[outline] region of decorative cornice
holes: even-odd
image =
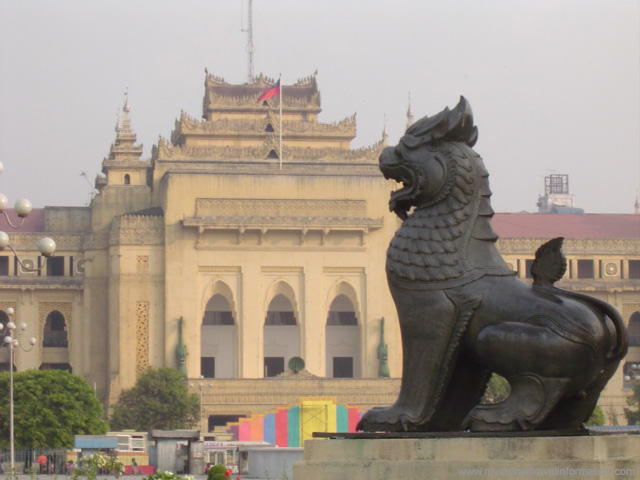
[[[254,135],[265,136],[267,127],[270,123],[273,128],[273,134],[279,134],[279,122],[277,116],[269,112],[264,119],[257,120],[223,119],[212,121],[200,121],[182,112],[181,117],[176,120],[174,130],[171,135],[171,143],[177,145],[182,143],[181,138],[185,136],[256,136]],[[338,122],[330,123],[322,123],[315,121],[283,122],[283,137],[313,136],[319,139],[326,137],[339,137],[349,139],[354,139],[356,132],[355,114]]]
[[[361,274],[365,273],[365,267],[323,267],[323,273],[330,274]]]
[[[563,241],[563,252],[567,255],[581,255],[585,254],[594,255],[640,255],[640,239],[567,238]],[[538,248],[551,238],[500,238],[497,243],[498,249],[502,255],[520,254],[526,254],[532,256]]]
[[[303,273],[304,270],[303,267],[286,267],[266,266],[261,267],[261,273],[273,273],[280,274],[284,273],[288,274],[295,273],[300,274],[298,273]]]
[[[54,232],[40,232],[38,233],[10,233],[10,238],[11,244],[18,252],[25,251],[30,252],[37,251],[37,242],[44,236],[49,236],[55,240],[58,251],[73,251],[82,249],[85,233],[64,233],[62,234]]]
[[[321,230],[325,231],[338,230],[376,230],[383,227],[383,218],[376,219],[364,218],[316,217],[312,218],[306,217],[273,217],[269,218],[255,217],[217,217],[196,217],[186,218],[181,222],[185,228],[215,229],[260,230],[271,230],[276,229],[299,230],[305,233],[310,230]]]
[[[198,272],[203,273],[241,273],[241,267],[237,266],[198,266]]]
[[[234,162],[242,160],[264,160],[277,145],[277,140],[275,136],[266,140],[263,145],[258,147],[191,147],[175,146],[163,138],[159,138],[158,145],[153,148],[153,159],[174,160],[207,159]],[[357,149],[316,148],[306,147],[308,148],[283,146],[284,157],[287,162],[302,161],[310,161],[322,163],[372,163],[377,164],[378,158],[382,151],[386,147],[386,143],[383,139],[374,145]]]
[[[310,218],[321,217],[365,218],[367,210],[366,200],[350,199],[337,199],[333,200],[319,199],[298,199],[238,198],[197,198],[196,203],[196,217],[234,217],[257,218],[306,217]]]

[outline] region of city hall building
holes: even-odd
[[[15,308],[15,321],[29,323],[25,336],[39,339],[32,352],[16,351],[17,370],[65,368],[89,381],[106,407],[114,403],[123,389],[131,388],[148,366],[185,369],[192,389],[203,400],[203,432],[242,416],[262,413],[309,398],[327,398],[363,409],[393,403],[399,390],[402,358],[397,314],[386,284],[385,250],[400,221],[388,210],[388,197],[397,184],[384,179],[378,168],[378,156],[387,143],[386,135],[368,148],[351,149],[356,132],[355,115],[332,123],[320,123],[321,101],[315,75],[283,87],[280,95],[256,101],[276,81],[262,76],[236,86],[207,72],[201,119],[181,112],[168,139],[161,137],[146,160],[131,123],[129,104],[125,104],[115,137],[96,182],[97,193],[88,207],[51,206],[33,211],[19,230],[11,230],[0,217],[0,229],[6,231],[23,264],[8,250],[0,252],[0,309]],[[593,215],[576,213],[563,204],[552,213],[495,214],[494,223],[502,255],[523,280],[528,281],[528,267],[538,246],[549,238],[564,236],[569,268],[559,286],[588,293],[613,304],[629,323],[632,347],[626,360],[601,397],[601,406],[621,416],[631,381],[640,369],[640,215]],[[34,245],[45,233],[57,242],[57,250],[44,267]],[[0,363],[8,369],[8,349],[1,348]],[[553,207],[553,198],[546,197],[539,203]]]

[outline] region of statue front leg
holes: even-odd
[[[456,307],[442,291],[412,291],[396,289],[391,284],[391,289],[398,313],[402,339],[403,357],[403,372],[400,393],[395,405],[385,408],[374,408],[366,413],[357,426],[357,430],[374,431],[421,431],[428,430],[428,420],[434,409],[435,393],[442,389],[442,371],[451,366],[444,364],[451,337],[456,325]]]

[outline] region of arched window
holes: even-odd
[[[125,174],[124,177],[124,183],[125,185],[129,185],[130,183],[130,176],[129,174]]]
[[[360,331],[354,306],[349,297],[344,294],[339,294],[332,301],[328,312],[326,328],[326,366],[327,376],[333,378],[352,378],[359,377],[360,365]],[[344,283],[339,290],[347,290],[355,295],[350,286]]]
[[[277,153],[273,148],[268,154],[267,157],[267,159],[278,159],[279,157]]]
[[[275,131],[271,123],[268,123],[265,129],[265,132],[269,132],[270,133],[275,132]]]
[[[285,371],[288,362],[292,357],[299,356],[299,328],[291,298],[293,298],[293,291],[287,284],[283,283],[278,285],[278,290],[289,294],[277,293],[269,303],[264,325],[264,377],[270,377],[277,376]]]
[[[43,347],[65,348],[68,347],[67,327],[64,316],[59,311],[55,310],[50,312],[46,318],[43,337]]]
[[[201,375],[206,378],[233,378],[237,377],[236,359],[237,329],[230,302],[224,294],[216,293],[209,300],[206,306],[201,327]],[[218,290],[223,290],[230,296],[231,292],[225,284],[217,284]]]

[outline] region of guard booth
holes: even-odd
[[[156,472],[162,472],[169,471],[178,474],[195,474],[199,475],[204,473],[203,453],[203,444],[200,440],[200,432],[196,430],[153,430],[149,433],[149,437],[156,445],[149,445],[149,459],[151,464],[156,466]]]
[[[80,450],[78,457],[78,463],[82,457],[87,457],[101,452],[105,452],[110,456],[117,456],[118,438],[116,437],[104,435],[75,435],[74,440],[74,448]]]

